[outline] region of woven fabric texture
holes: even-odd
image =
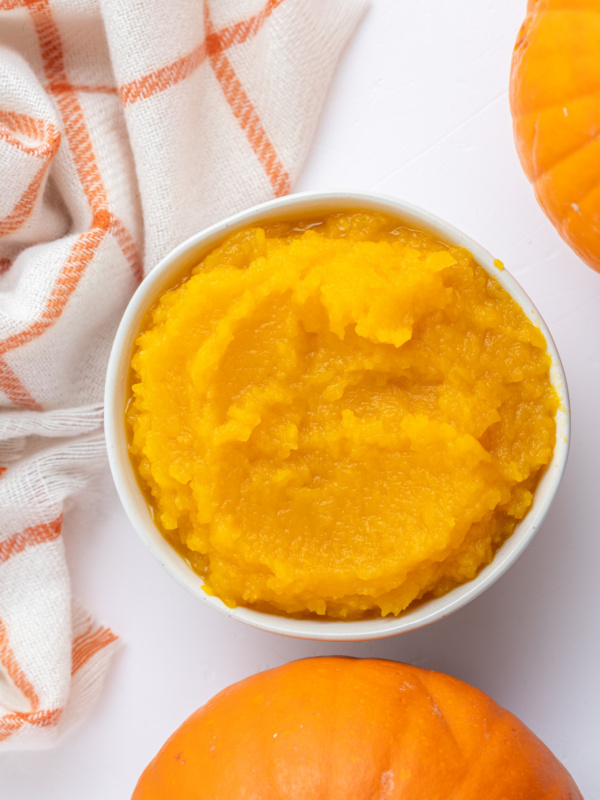
[[[0,0],[0,749],[46,746],[88,711],[98,693],[118,637],[95,621],[72,600],[61,531],[65,501],[86,485],[95,469],[105,468],[101,405],[106,365],[114,333],[127,302],[142,278],[173,246],[212,223],[253,204],[288,192],[303,163],[336,61],[365,7],[362,0]]]

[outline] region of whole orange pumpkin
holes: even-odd
[[[539,203],[562,237],[587,264],[600,272],[600,0],[529,0],[526,18],[520,31],[513,55],[510,86],[510,97],[516,145],[523,169],[533,185]]]
[[[571,777],[549,750],[516,718],[479,690],[446,675],[390,661],[341,658],[304,659],[251,677],[227,688],[192,715],[173,735],[143,773],[134,792],[133,800],[320,800],[577,800],[583,799]]]

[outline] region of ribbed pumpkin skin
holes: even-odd
[[[224,690],[196,712],[173,734],[140,778],[131,800],[450,800],[583,800],[574,782],[550,751],[515,717],[478,690],[449,676],[390,661],[341,658],[317,658],[298,661],[251,677]]]
[[[529,0],[526,17],[518,37],[513,56],[510,85],[510,98],[516,145],[523,169],[533,185],[539,203],[562,237],[589,266],[600,271],[600,0]]]

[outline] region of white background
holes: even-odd
[[[600,279],[565,246],[537,206],[532,191],[520,169],[513,144],[507,94],[511,50],[525,11],[525,0],[374,0],[341,62],[298,190],[341,189],[376,190],[416,203],[455,224],[504,261],[536,303],[551,330],[563,360],[571,394],[573,436],[566,476],[547,520],[530,548],[499,582],[469,606],[429,628],[384,641],[340,645],[289,640],[247,628],[209,610],[173,583],[146,551],[123,514],[108,474],[67,516],[65,535],[75,594],[122,638],[99,702],[92,715],[51,751],[5,755],[0,766],[0,800],[113,800],[129,798],[139,774],[174,728],[217,691],[249,674],[304,656],[327,654],[386,657],[451,673],[487,692],[531,727],[569,768],[587,800],[600,797],[600,495],[598,461],[600,446],[599,403]]]

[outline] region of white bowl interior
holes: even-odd
[[[114,342],[107,373],[105,400],[105,427],[109,461],[119,495],[130,521],[154,556],[177,582],[206,604],[227,615],[257,628],[299,638],[347,641],[381,638],[421,627],[446,616],[469,602],[501,576],[527,546],[544,520],[561,480],[567,461],[570,433],[569,399],[565,375],[551,335],[533,303],[506,269],[497,269],[492,256],[473,240],[447,223],[412,205],[393,198],[369,194],[333,193],[298,194],[272,201],[236,215],[190,238],[169,254],[142,283],[133,297],[123,317]],[[268,614],[243,607],[229,609],[217,598],[207,595],[202,588],[203,582],[167,542],[153,523],[146,501],[137,483],[128,454],[124,415],[130,359],[143,316],[158,296],[201,260],[204,254],[232,230],[245,225],[275,217],[298,217],[358,208],[382,212],[398,218],[409,226],[427,230],[446,242],[463,246],[471,252],[478,263],[494,276],[544,334],[552,360],[551,379],[560,399],[560,407],[557,414],[557,439],[554,455],[539,484],[529,513],[497,552],[492,562],[471,581],[454,589],[442,597],[425,601],[396,617],[350,621],[299,619]]]

